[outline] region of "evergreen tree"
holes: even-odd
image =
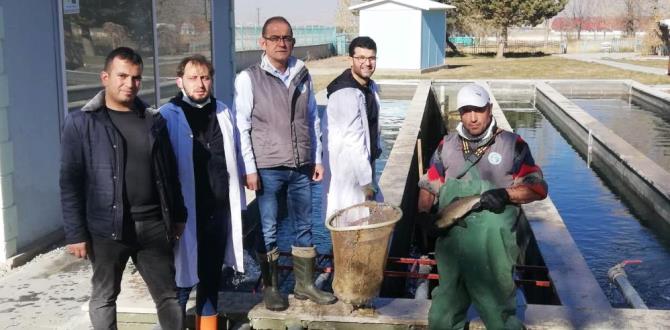
[[[457,13],[464,16],[456,19],[460,22],[467,22],[471,24],[473,20],[480,20],[495,27],[499,33],[497,57],[503,57],[503,52],[507,42],[508,28],[518,26],[535,26],[552,17],[559,13],[565,6],[568,0],[451,0],[446,2],[457,7]]]

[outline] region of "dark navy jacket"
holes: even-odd
[[[101,91],[79,111],[69,113],[65,121],[62,136],[60,181],[61,199],[66,240],[67,244],[87,241],[93,236],[121,240],[123,232],[124,206],[123,198],[124,184],[123,176],[125,160],[123,140],[104,108],[104,91]],[[137,98],[134,107],[143,113],[152,148],[152,152],[154,180],[160,199],[163,220],[168,231],[172,223],[186,222],[186,214],[178,178],[175,159],[164,118]]]

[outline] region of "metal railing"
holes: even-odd
[[[569,51],[582,53],[587,52],[605,52],[609,53],[632,52],[636,52],[641,49],[642,39],[636,38],[611,38],[613,39],[597,40],[580,40],[575,42],[571,42]]]
[[[557,41],[546,41],[512,40],[508,40],[507,45],[504,50],[505,53],[534,53],[557,54],[562,53],[561,42]],[[455,37],[448,39],[455,44],[460,52],[467,54],[485,54],[496,53],[498,49],[498,45],[497,41],[484,38],[466,37]]]

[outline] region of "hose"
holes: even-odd
[[[631,264],[640,264],[641,260],[625,260],[609,269],[608,276],[611,282],[615,284],[624,297],[627,302],[632,308],[639,309],[649,309],[638,293],[629,281],[626,273],[624,269],[625,266]]]

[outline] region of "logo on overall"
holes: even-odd
[[[305,93],[307,89],[307,85],[304,83],[303,83],[296,88],[301,92],[299,93],[303,94]]]
[[[497,165],[501,163],[502,159],[502,157],[499,153],[495,152],[493,152],[488,155],[488,159],[489,163],[493,165]]]

